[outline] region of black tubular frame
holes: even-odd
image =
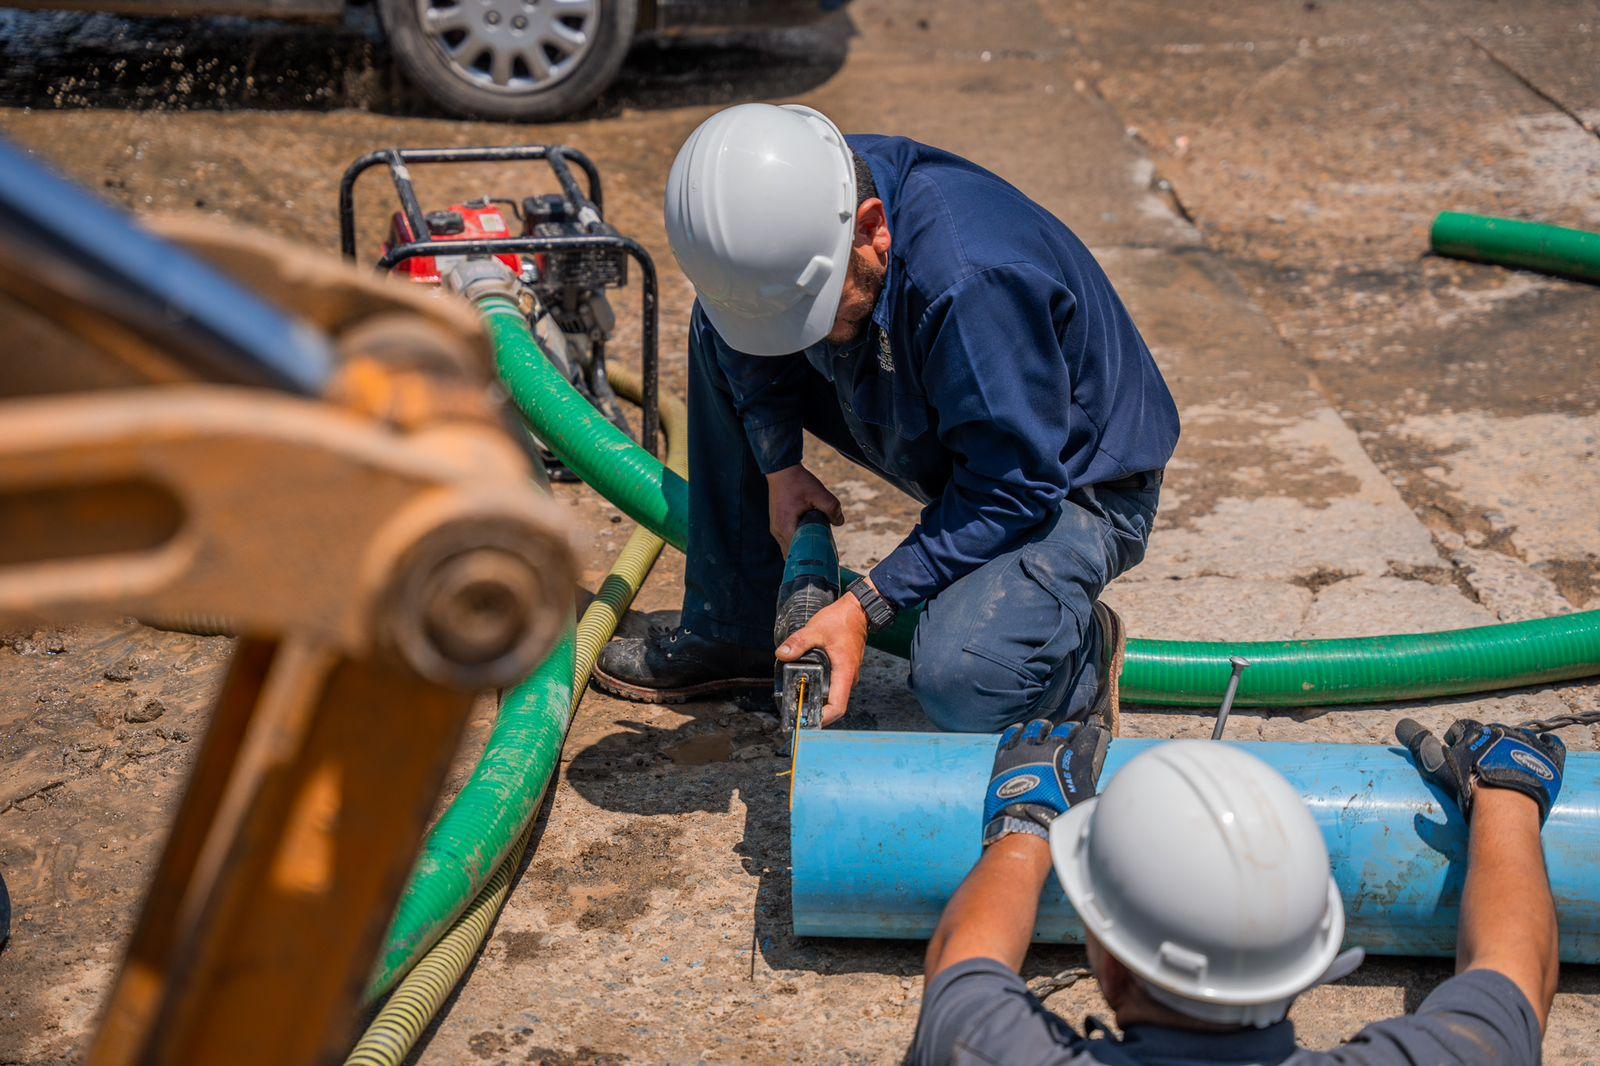
[[[444,149],[382,149],[365,154],[349,166],[341,179],[339,201],[341,251],[346,258],[356,259],[354,192],[357,179],[369,168],[387,166],[411,232],[429,236],[390,248],[376,263],[379,270],[389,271],[402,262],[420,256],[455,256],[521,254],[608,247],[622,251],[638,263],[641,279],[641,339],[642,416],[641,444],[653,455],[657,454],[659,415],[659,292],[656,268],[650,254],[634,240],[607,232],[560,237],[522,236],[465,241],[432,239],[425,215],[416,196],[408,165],[542,160],[548,162],[566,198],[572,201],[581,220],[589,207],[595,219],[602,219],[600,174],[592,161],[581,151],[562,146],[530,145]],[[585,172],[589,190],[586,195],[568,166],[569,161]]]

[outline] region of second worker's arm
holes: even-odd
[[[1442,741],[1408,718],[1398,725],[1396,735],[1412,752],[1424,774],[1455,800],[1469,824],[1469,855],[1458,930],[1457,971],[1492,970],[1505,976],[1524,993],[1543,1027],[1557,987],[1559,969],[1557,920],[1541,848],[1541,827],[1560,791],[1566,747],[1556,736],[1464,719],[1452,725]]]
[[[1056,725],[1042,719],[1024,725],[1014,725],[1001,735],[986,796],[982,829],[985,852],[947,905],[926,953],[925,985],[951,966],[972,959],[991,959],[1019,971],[1031,942],[1040,896],[1052,867],[1048,838],[1048,825],[1072,805],[1093,797],[1111,734],[1099,725],[1079,723]]]

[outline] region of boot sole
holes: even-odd
[[[718,696],[744,695],[772,691],[772,678],[743,678],[721,679],[678,688],[650,688],[626,682],[606,673],[597,666],[593,672],[591,680],[595,687],[608,694],[632,702],[654,704],[676,704]]]

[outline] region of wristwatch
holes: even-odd
[[[847,592],[855,596],[866,614],[869,633],[878,633],[893,623],[897,614],[896,609],[881,597],[866,578],[859,578],[848,587]]]

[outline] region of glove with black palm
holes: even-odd
[[[983,816],[983,843],[985,847],[1011,832],[1021,832],[1047,838],[1050,823],[1071,806],[1094,795],[1111,733],[1100,724],[1080,722],[1057,724],[1042,719],[1010,727],[1001,735],[985,800]]]
[[[1547,817],[1561,789],[1566,747],[1558,737],[1502,724],[1485,724],[1468,718],[1455,721],[1446,732],[1442,742],[1418,722],[1407,717],[1396,725],[1396,738],[1411,751],[1422,774],[1455,799],[1464,817],[1470,820],[1472,803],[1478,787],[1511,789],[1531,797],[1539,806],[1541,824]]]

